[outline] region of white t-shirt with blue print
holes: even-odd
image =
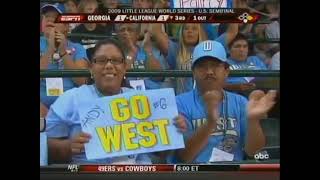
[[[246,112],[247,102],[248,102],[246,98],[240,95],[233,93],[225,91],[225,100],[219,104],[220,116],[219,120],[217,124],[217,129],[209,138],[208,144],[204,147],[196,157],[192,163],[209,163],[211,156],[213,148],[215,148],[226,151],[234,155],[233,161],[239,161],[243,160],[245,154],[243,149],[245,144],[245,140],[247,129],[247,116]],[[177,96],[176,99],[179,114],[182,114],[186,118],[187,126],[187,130],[184,136],[185,141],[191,137],[201,125],[203,125],[207,120],[206,106],[202,98],[199,94],[197,88],[193,90],[182,94]],[[169,163],[179,163],[179,159],[175,156],[171,156],[167,159]],[[235,144],[230,144],[230,139],[234,140]]]
[[[230,70],[267,70],[267,68],[266,66],[260,58],[256,56],[250,56],[244,61],[237,61],[230,58],[226,61],[230,64]],[[254,78],[252,77],[229,77],[227,80],[228,83],[232,84],[236,84],[247,83]]]
[[[94,85],[83,85],[79,87],[71,89],[67,91],[58,98],[51,106],[46,118],[46,133],[49,138],[61,138],[65,137],[70,139],[81,132],[81,125],[79,116],[77,108],[82,101],[86,101],[99,98],[97,91]],[[84,152],[82,154],[72,156],[72,163],[81,164],[107,164],[116,163],[139,164],[151,164],[151,160],[147,154],[143,154],[128,156],[117,157],[101,159],[93,160],[87,160]],[[127,88],[122,88],[123,93],[134,90]]]

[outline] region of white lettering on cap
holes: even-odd
[[[206,41],[205,43],[204,41],[203,49],[204,51],[208,51],[212,50],[212,42],[210,41]]]

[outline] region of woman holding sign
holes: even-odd
[[[126,71],[126,66],[124,52],[116,40],[108,39],[99,42],[96,44],[93,55],[92,63],[90,70],[92,77],[95,83],[92,85],[84,85],[78,88],[71,89],[60,96],[57,100],[51,107],[46,118],[47,124],[47,131],[49,151],[49,163],[68,163],[70,162],[79,164],[98,163],[108,164],[114,163],[137,164],[150,164],[151,162],[148,156],[144,154],[109,158],[93,160],[87,160],[84,151],[84,144],[90,141],[90,135],[82,132],[78,109],[80,100],[82,101],[96,99],[100,97],[115,95],[130,91],[130,89],[121,87]]]

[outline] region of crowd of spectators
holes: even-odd
[[[96,45],[100,38],[94,36],[104,36],[106,40],[111,37],[117,40],[117,42],[105,42],[123,48],[123,60],[127,63],[123,70],[193,70],[192,55],[196,46],[207,40],[213,40],[220,43],[226,52],[227,60],[230,70],[280,70],[280,42],[271,43],[267,41],[280,41],[280,18],[279,13],[280,1],[250,0],[233,0],[232,8],[248,8],[250,12],[259,13],[265,23],[247,24],[195,24],[190,23],[178,24],[156,24],[132,23],[128,24],[82,23],[63,24],[53,22],[59,14],[68,13],[103,13],[108,8],[170,8],[170,1],[161,0],[64,0],[59,3],[40,3],[41,28],[40,45],[40,69],[88,69],[100,60],[94,56],[97,52]],[[92,83],[95,78],[65,78],[40,78],[40,116],[45,117],[54,103],[60,95],[73,88]],[[194,77],[174,78],[163,77],[127,78],[125,76],[121,86],[141,90],[168,88],[174,88],[177,95],[192,91],[197,86]],[[253,77],[230,77],[225,81],[224,89],[234,92],[249,91],[255,90],[256,86],[252,81]]]

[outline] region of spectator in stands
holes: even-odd
[[[156,0],[132,0],[132,8],[146,8],[153,9],[154,7],[154,1]],[[150,24],[145,23],[141,23],[140,26],[139,40],[144,38],[144,33],[147,31],[151,32],[150,31]]]
[[[218,23],[207,23],[203,24],[204,31],[205,31],[208,37],[208,39],[214,40],[215,39],[219,36],[218,31],[220,24]],[[181,23],[168,23],[170,24],[166,24],[166,31],[168,35],[169,36],[174,38],[177,39],[179,38],[179,30],[182,25]],[[173,6],[174,5],[170,4],[170,0],[157,0],[155,4],[154,3],[154,8],[173,8]],[[233,2],[232,4],[232,0],[228,0],[227,3],[227,7],[230,8],[234,7],[235,8],[246,8],[242,6],[245,3],[237,2],[240,0],[235,0],[234,4]],[[225,32],[225,30],[221,33],[219,34],[221,34]],[[224,26],[227,27],[227,25]]]
[[[119,0],[102,0],[103,6],[104,9],[113,8],[119,8]]]
[[[87,160],[84,151],[84,144],[90,141],[90,135],[81,131],[81,126],[79,116],[77,109],[80,105],[79,97],[84,101],[92,99],[96,99],[100,97],[116,95],[130,91],[131,89],[121,87],[122,82],[124,79],[126,71],[126,67],[125,54],[120,44],[116,41],[112,39],[105,39],[97,43],[95,47],[90,71],[95,83],[92,85],[84,85],[78,88],[75,88],[64,93],[51,107],[46,118],[47,124],[46,131],[48,138],[49,158],[49,162],[54,163],[63,163],[92,164],[98,163],[103,164],[115,163],[138,164],[150,164],[151,162],[147,154],[134,155],[134,158],[128,156],[91,160]]]
[[[249,23],[251,24],[239,24],[239,32],[246,35],[251,37],[252,36],[252,32],[253,24]],[[233,8],[243,8],[248,9],[248,4],[247,0],[234,0],[233,6],[235,7]],[[252,13],[252,12],[250,9],[248,13]]]
[[[228,58],[228,62],[230,65],[230,69],[233,70],[266,70],[267,68],[266,66],[260,58],[256,56],[248,56],[249,51],[248,47],[249,47],[248,39],[243,34],[239,34],[230,42],[229,46],[230,52],[230,57]],[[229,77],[225,87],[227,90],[238,91],[247,91],[252,90],[255,88],[255,84],[250,82],[255,78],[251,77],[231,77],[230,79]]]
[[[138,41],[138,32],[140,32],[140,24],[135,24],[131,23],[129,24],[116,24],[116,28],[117,36],[120,41],[124,47],[125,51],[126,58],[127,64],[127,69],[153,70],[160,70],[168,68],[164,57],[156,47],[152,44],[151,39],[151,32],[145,32],[143,41]],[[142,83],[141,78],[128,78],[129,84],[135,84],[139,79],[140,83],[139,87],[147,89],[156,89],[167,86],[166,82],[164,82],[164,78],[145,78]],[[134,85],[131,86],[135,88]]]
[[[253,91],[250,96],[249,101],[240,95],[225,91],[223,89],[225,81],[229,74],[229,65],[227,62],[225,48],[218,42],[209,40],[199,43],[194,49],[192,59],[192,71],[197,85],[195,89],[183,94],[177,96],[176,100],[179,114],[177,121],[180,127],[186,127],[187,130],[184,134],[185,142],[185,148],[177,150],[174,158],[168,158],[171,163],[205,163],[223,161],[240,161],[244,159],[245,155],[252,156],[260,149],[265,146],[265,137],[260,125],[260,121],[275,103],[276,91],[270,91],[266,94],[259,90]]]
[[[279,51],[272,57],[270,69],[273,70],[280,70],[280,51]]]
[[[173,42],[175,41],[169,39],[168,35],[160,31],[159,32],[161,24],[152,24],[152,36],[156,41],[161,52],[166,58],[171,69],[182,70],[191,70],[191,55],[194,47],[199,43],[203,41],[207,40],[207,35],[204,30],[203,26],[200,24],[185,23],[187,24],[183,24],[179,31],[179,37],[178,42]],[[178,94],[192,90],[193,86],[192,78],[176,78],[176,93]],[[215,39],[223,44],[228,44],[236,35],[238,31],[237,24],[230,24],[228,28],[227,32],[218,37],[219,38]]]
[[[106,25],[105,27],[98,23],[82,23],[73,30],[72,29],[72,34],[77,33],[85,34],[86,35],[76,36],[71,38],[72,41],[75,42],[82,44],[85,48],[89,59],[91,59],[92,52],[96,42],[98,41],[98,38],[92,37],[90,37],[90,35],[98,35],[102,36],[103,35],[107,36],[111,36],[112,32],[112,26],[110,25]],[[96,12],[98,5],[97,1],[95,0],[81,0],[79,5],[79,9],[81,13],[92,13]],[[86,37],[87,34],[89,37]]]
[[[65,0],[64,2],[65,12],[68,13],[76,13],[80,12],[78,10],[78,0]],[[79,25],[81,24],[77,23],[70,23],[69,26],[69,32],[70,34],[72,30]]]
[[[271,19],[275,19],[279,18],[280,12],[280,2],[278,1],[275,1],[271,2],[267,2],[265,6],[266,9],[269,15],[270,20]]]
[[[48,4],[42,7],[41,9],[43,17],[44,29],[43,28],[44,36],[40,36],[40,69],[86,69],[88,66],[88,62],[86,53],[84,48],[79,44],[73,43],[67,39],[68,24],[54,23],[59,13],[63,12],[55,5]],[[84,78],[46,78],[40,80],[40,101],[48,108],[57,98],[60,95],[65,91],[72,88],[86,83],[87,78]]]
[[[42,7],[49,4],[52,5],[52,4],[46,2],[42,3],[40,1],[40,19],[41,25],[40,32],[43,32],[44,27],[43,29],[43,25],[44,26],[42,15],[41,7]],[[57,7],[60,11],[64,13],[65,11],[66,13],[63,3],[54,3],[53,5]]]
[[[270,64],[270,56],[268,56],[267,52],[269,49],[269,44],[265,42],[255,42],[253,45],[253,54],[254,54],[260,58],[266,65]],[[253,26],[253,31],[252,35],[253,39],[260,40],[265,40],[265,32],[266,24],[257,24]]]
[[[80,0],[79,5],[78,7],[80,12],[83,13],[94,13],[96,12],[98,7],[98,3],[97,0]]]
[[[253,26],[253,30],[251,34],[253,38],[261,40],[268,39],[272,39],[277,40],[277,38],[280,38],[279,27],[279,12],[280,8],[279,1],[258,1],[253,4],[254,3],[250,2],[251,6],[254,6],[254,8],[249,7],[250,11],[253,12],[260,14],[263,17],[259,20],[262,21],[271,21],[271,23],[269,24],[257,24],[251,26]],[[256,56],[260,57],[267,66],[270,66],[272,56],[279,50],[279,44],[277,43],[263,42],[258,42],[260,43],[255,43],[253,47],[254,53]]]
[[[119,0],[102,0],[102,5],[100,5],[99,9],[99,13],[106,13],[108,12],[107,9],[112,8],[122,8],[119,5]],[[115,32],[115,30],[114,23],[110,24],[106,23],[98,23],[102,26],[105,27],[106,31],[113,33]],[[108,34],[110,34],[109,32]]]
[[[48,109],[44,104],[40,102],[40,117],[44,118],[47,114],[48,110]]]
[[[78,13],[78,0],[65,0],[64,2],[65,12],[68,13]]]
[[[132,0],[132,7],[135,8],[153,8],[154,0]]]
[[[248,4],[250,5],[249,9],[253,12],[257,13],[263,16],[263,18],[266,17],[271,19],[280,17],[279,16],[280,8],[280,2],[278,1],[268,1],[262,0],[264,1],[259,0],[261,1],[250,2],[249,0]]]
[[[268,39],[276,39],[280,38],[280,25],[279,21],[275,20],[277,21],[272,21],[271,23],[266,26],[265,33],[265,37]]]
[[[280,40],[280,20],[278,19],[274,20],[271,23],[266,26],[265,31],[265,38],[269,40]],[[278,43],[269,43],[269,48],[267,52],[268,54],[271,58],[271,67],[273,62],[273,57],[279,57],[279,56],[275,54],[280,51],[280,44]]]
[[[272,23],[268,24],[261,24],[255,25],[254,30],[254,38],[258,40],[276,40],[280,39],[279,26],[279,25],[278,21],[273,21]],[[263,42],[259,42],[254,44],[253,49],[255,55],[257,56],[268,66],[270,65],[272,56],[279,50],[279,43]]]
[[[173,37],[172,35],[173,31],[177,29],[177,28],[182,25],[178,23],[170,23],[166,24],[162,24],[161,26],[161,29],[162,31],[167,33],[169,36]],[[154,0],[153,8],[156,9],[168,9],[170,8],[170,4],[169,0]],[[153,31],[151,29],[152,25],[150,23],[147,28],[149,32]]]

